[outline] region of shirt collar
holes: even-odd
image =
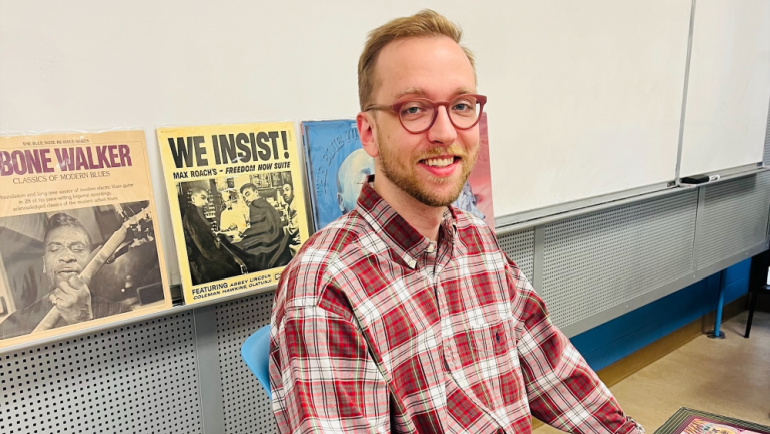
[[[372,228],[398,256],[402,257],[410,268],[415,268],[417,258],[427,250],[431,243],[429,239],[423,236],[387,203],[374,189],[372,183],[375,175],[370,175],[364,183],[358,200],[356,209]],[[439,229],[440,234],[439,241],[453,243],[457,229],[455,209],[450,206],[444,211],[443,220]]]

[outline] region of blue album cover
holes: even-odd
[[[326,121],[310,121],[302,122],[303,140],[307,169],[314,225],[316,231],[354,208],[361,189],[361,185],[369,174],[374,173],[374,161],[362,148],[354,119],[349,119]]]

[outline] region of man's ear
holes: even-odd
[[[374,114],[371,112],[361,112],[356,116],[356,121],[360,139],[365,152],[373,158],[377,157],[379,154],[378,146],[375,139],[376,135],[376,126],[373,118]]]
[[[344,199],[342,195],[338,192],[336,198],[337,196],[337,203],[341,213],[344,214],[345,214]]]

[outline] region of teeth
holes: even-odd
[[[433,158],[425,160],[424,161],[425,164],[430,166],[439,167],[445,167],[453,163],[453,157],[447,157],[445,158]]]

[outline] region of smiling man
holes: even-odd
[[[459,44],[461,33],[456,26],[431,10],[395,20],[371,32],[359,62],[360,112],[356,118],[364,150],[374,158],[376,174],[364,184],[355,209],[312,236],[285,270],[278,287],[271,324],[270,371],[274,409],[280,433],[509,433],[530,432],[532,415],[560,429],[580,433],[639,433],[642,428],[629,418],[564,335],[551,324],[544,305],[516,264],[502,252],[492,231],[481,220],[449,205],[457,198],[474,165],[479,147],[478,123],[487,98],[477,92],[473,55]]]

